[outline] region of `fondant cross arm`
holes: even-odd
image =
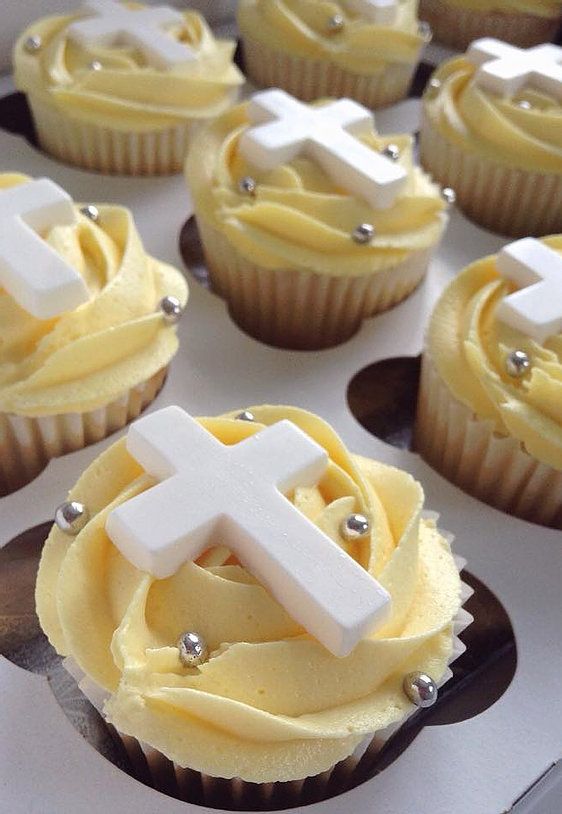
[[[19,185],[0,191],[0,284],[23,309],[39,319],[48,319],[73,309],[90,298],[83,279],[43,238],[43,234],[56,225],[74,225],[78,220],[71,198],[65,191],[47,178]]]
[[[394,23],[397,17],[398,5],[397,0],[344,0],[344,6],[369,21],[381,25],[390,25]]]
[[[172,406],[136,422],[129,431],[128,450],[149,473],[162,480],[159,484],[115,509],[107,519],[106,529],[113,542],[135,566],[163,579],[171,575],[186,561],[194,560],[210,545],[224,545],[232,550],[295,620],[336,655],[344,656],[385,617],[389,600],[387,592],[362,568],[283,496],[297,486],[314,485],[326,469],[326,452],[289,421],[280,422],[235,445],[225,447],[181,409]]]
[[[245,131],[240,139],[240,150],[248,161],[263,170],[268,170],[288,162],[304,152],[316,160],[333,180],[344,189],[362,198],[372,207],[381,209],[390,207],[406,181],[406,172],[402,167],[370,148],[356,137],[373,127],[373,114],[353,100],[341,99],[316,109],[297,101],[279,88],[256,94],[248,103],[248,115],[251,122],[257,125]]]
[[[132,46],[141,51],[149,63],[160,69],[166,69],[197,59],[193,49],[168,34],[165,30],[171,26],[183,26],[184,20],[180,12],[169,7],[165,6],[139,10],[132,10],[113,0],[86,0],[83,10],[87,16],[72,23],[68,30],[68,36],[84,47],[100,44],[109,46],[121,43]]]
[[[551,44],[541,45],[525,50],[492,38],[483,38],[471,43],[466,56],[475,64],[479,66],[476,76],[477,83],[494,93],[504,96],[513,96],[523,87],[530,84],[562,101],[562,48]]]
[[[499,254],[496,262],[498,270],[503,277],[515,283],[521,289],[505,297],[499,304],[497,314],[502,321],[530,336],[539,342],[543,342],[550,336],[562,333],[562,255],[534,238],[524,238],[505,247]]]

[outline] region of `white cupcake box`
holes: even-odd
[[[319,413],[335,427],[351,450],[408,469],[426,488],[426,505],[441,512],[441,524],[456,534],[455,551],[467,559],[469,571],[486,584],[508,611],[517,641],[518,661],[514,679],[504,695],[485,712],[461,723],[426,727],[394,763],[377,776],[344,795],[294,811],[303,814],[501,814],[509,811],[554,814],[562,809],[562,772],[554,766],[561,757],[562,705],[561,674],[562,656],[560,578],[562,571],[562,534],[505,515],[469,497],[438,475],[415,454],[391,447],[368,433],[352,416],[345,397],[348,383],[358,371],[380,359],[419,354],[430,309],[447,281],[468,262],[501,248],[506,241],[474,226],[453,210],[449,230],[424,285],[400,306],[363,324],[360,333],[341,347],[317,353],[280,351],[264,346],[242,333],[229,319],[223,301],[192,280],[190,303],[180,327],[181,348],[166,384],[152,410],[177,402],[194,414],[216,413],[263,402],[292,403]],[[10,814],[177,814],[210,814],[213,810],[168,798],[135,781],[96,752],[69,723],[45,679],[0,658],[0,811]],[[36,151],[23,140],[0,130],[2,170],[19,170],[37,177],[50,176],[80,202],[119,202],[131,207],[148,252],[181,268],[177,238],[190,210],[190,200],[182,176],[149,179],[106,177],[63,166]],[[115,439],[115,435],[91,447],[56,460],[31,484],[0,501],[0,548],[24,530],[47,520],[86,466]],[[417,129],[419,102],[412,99],[376,115],[382,132]]]

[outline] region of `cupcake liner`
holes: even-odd
[[[457,206],[472,220],[488,229],[511,237],[539,236],[562,232],[562,175],[555,173],[541,173],[504,165],[459,147],[442,136],[426,113],[423,118],[420,140],[420,153],[422,165],[442,186],[450,186],[455,190]]]
[[[496,434],[492,421],[479,419],[472,411],[453,396],[439,375],[427,351],[423,355],[415,433],[415,448],[431,466],[460,488],[492,506],[526,520],[562,530],[562,472],[542,463],[529,454],[516,438]]]
[[[125,426],[152,402],[162,387],[168,370],[167,365],[146,381],[126,392],[106,406],[82,413],[69,413],[35,417],[30,417],[0,412],[0,496],[11,493],[32,480],[44,469],[50,459],[72,452],[99,441]]]
[[[363,320],[389,308],[406,298],[419,284],[426,273],[432,249],[413,251],[406,260],[386,270],[359,276],[336,276],[295,269],[268,269],[255,264],[240,255],[220,232],[198,215],[197,222],[213,289],[227,301],[232,318],[244,331],[268,344],[280,347],[308,350],[327,348],[347,340],[358,330]]]
[[[354,99],[370,108],[386,106],[406,97],[416,69],[416,64],[391,63],[375,74],[365,75],[353,73],[333,63],[296,56],[280,51],[273,50],[257,40],[244,37],[242,41],[245,72],[252,83],[262,87],[277,87],[285,90],[303,101],[310,102],[319,98],[330,97],[338,98],[347,97]]]
[[[561,22],[561,17],[541,17],[536,15],[520,13],[505,13],[493,11],[479,11],[450,4],[441,0],[420,0],[419,18],[429,23],[435,39],[444,44],[462,51],[466,50],[473,40],[485,37],[492,37],[525,48],[551,41],[555,37]]]
[[[414,705],[410,712],[401,719],[383,730],[366,736],[351,755],[321,774],[299,780],[258,784],[245,781],[239,778],[223,779],[180,766],[167,758],[159,751],[129,735],[125,735],[106,722],[113,735],[124,748],[136,777],[156,789],[186,802],[235,810],[275,810],[316,802],[341,793],[352,786],[355,772],[374,759],[391,736],[395,734],[409,717],[418,711]],[[450,666],[467,648],[459,637],[474,619],[462,606],[473,594],[473,589],[461,580],[461,606],[453,621],[453,645],[447,668],[437,685],[440,689],[453,675]],[[71,656],[63,660],[63,665],[76,681],[81,691],[103,717],[103,706],[109,694],[87,677]],[[454,561],[460,573],[465,567],[466,561],[456,555]],[[425,511],[422,516],[437,521],[439,514]],[[450,544],[455,537],[450,533],[440,530]]]
[[[43,150],[62,161],[80,167],[109,174],[137,175],[142,176],[174,174],[182,171],[188,147],[196,131],[200,126],[199,122],[189,121],[174,127],[142,132],[119,131],[90,122],[74,119],[62,113],[54,106],[32,96],[28,96],[39,143]]]

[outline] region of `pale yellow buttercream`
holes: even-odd
[[[257,40],[274,50],[286,52],[296,56],[333,63],[350,72],[362,75],[369,75],[382,71],[389,63],[412,64],[417,62],[425,40],[424,35],[418,32],[417,3],[412,0],[402,0],[399,4],[396,21],[391,26],[376,24],[349,10],[344,3],[328,0],[240,0],[238,11],[238,23],[242,36]],[[330,31],[329,22],[334,15],[342,15],[345,24],[339,32]]]
[[[71,540],[54,526],[44,547],[35,595],[41,625],[59,654],[73,657],[83,671],[110,694],[104,713],[118,729],[154,746],[179,764],[217,776],[259,782],[296,779],[321,772],[349,754],[365,736],[401,719],[412,707],[402,690],[404,673],[422,668],[439,681],[452,654],[452,623],[460,605],[460,578],[447,542],[431,520],[420,518],[424,500],[422,487],[405,472],[350,454],[332,429],[319,418],[298,408],[251,407],[257,423],[240,422],[231,415],[200,420],[222,443],[234,444],[282,418],[290,419],[325,448],[331,459],[326,473],[317,487],[297,489],[289,499],[385,586],[392,596],[392,614],[384,627],[358,644],[350,656],[341,659],[332,655],[301,628],[219,541],[195,563],[187,562],[173,577],[159,581],[137,570],[114,548],[104,529],[110,509],[155,484],[127,453],[124,438],[112,446],[91,465],[70,494],[87,505],[91,517],[85,529]],[[211,650],[209,660],[198,668],[184,668],[178,659],[177,640],[184,630],[196,630],[205,637]],[[338,533],[343,519],[352,511],[365,512],[371,519],[371,533],[363,540],[347,542]]]
[[[187,300],[187,285],[181,273],[169,265],[157,261],[146,254],[129,211],[122,207],[99,204],[100,220],[96,223],[79,213],[78,224],[71,226],[56,226],[42,236],[85,280],[90,296],[90,300],[76,309],[49,320],[40,320],[23,310],[0,285],[0,412],[30,416],[89,411],[105,405],[147,380],[170,362],[178,346],[175,326],[165,323],[157,304],[166,295],[176,296],[184,305]],[[27,176],[0,173],[0,189],[28,182]]]
[[[447,140],[469,152],[474,152],[501,164],[544,173],[562,173],[562,106],[556,98],[531,87],[522,89],[515,96],[503,98],[484,89],[474,81],[476,66],[464,56],[442,63],[433,76],[442,83],[437,92],[429,88],[424,100],[424,111],[433,125]],[[525,100],[531,103],[531,109],[522,108],[518,103]]]
[[[501,278],[496,268],[495,256],[489,256],[470,265],[453,280],[443,294],[432,315],[427,342],[428,352],[440,376],[454,396],[473,411],[479,418],[491,420],[498,434],[511,436],[520,441],[528,452],[540,461],[558,470],[562,470],[562,334],[553,336],[541,344],[499,320],[496,315],[498,303],[516,287]],[[509,376],[506,370],[506,357],[514,349],[524,350],[531,359],[531,371],[520,379]],[[562,235],[543,239],[542,241],[562,254]]]
[[[446,223],[445,208],[439,189],[414,162],[411,137],[407,135],[380,136],[374,131],[362,140],[374,150],[380,151],[389,143],[395,143],[401,150],[400,164],[407,170],[407,183],[391,208],[374,210],[362,200],[336,185],[316,161],[302,156],[271,171],[260,171],[243,157],[238,148],[240,136],[248,126],[247,105],[243,104],[230,110],[206,128],[196,139],[187,160],[187,175],[197,214],[225,235],[235,250],[253,263],[266,268],[289,268],[341,276],[368,274],[392,267],[405,260],[414,252],[428,249],[438,243]],[[374,224],[375,236],[370,245],[359,245],[350,238],[353,231],[361,223]],[[253,177],[257,183],[256,195],[251,197],[239,190],[239,180],[247,175]]]
[[[445,0],[447,5],[462,7],[464,9],[473,10],[479,12],[499,12],[503,14],[522,14],[548,18],[556,18],[562,14],[562,3],[558,0],[491,0],[449,0]]]
[[[81,15],[47,17],[34,23],[19,37],[14,50],[14,79],[18,89],[48,103],[72,118],[122,131],[140,131],[163,130],[190,120],[204,120],[218,115],[235,101],[244,78],[232,60],[235,45],[233,41],[216,40],[203,18],[197,12],[185,11],[183,27],[170,32],[197,52],[197,60],[166,70],[159,70],[149,65],[139,51],[130,47],[97,46],[89,48],[78,45],[67,37],[68,26]],[[38,52],[29,53],[24,46],[29,36],[40,36],[42,45]],[[90,66],[95,61],[101,63],[101,70],[92,70]],[[138,3],[125,3],[132,9],[144,7]]]

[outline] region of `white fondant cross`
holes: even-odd
[[[73,309],[89,299],[88,291],[83,279],[40,235],[57,225],[72,225],[77,222],[77,215],[70,196],[56,184],[47,179],[39,179],[0,191],[0,284],[23,309],[39,319],[48,319]]]
[[[284,495],[298,486],[316,485],[328,465],[326,451],[289,421],[281,421],[234,445],[224,445],[179,407],[171,406],[137,421],[129,430],[126,448],[145,470],[162,482],[111,511],[106,523],[106,531],[119,550],[134,566],[159,578],[171,577],[186,561],[194,560],[210,546],[223,545],[231,549],[296,621],[337,656],[348,655],[360,639],[383,621],[389,606],[390,596],[371,576],[324,533],[296,509]]]
[[[91,47],[99,44],[109,46],[123,44],[137,48],[142,52],[148,62],[157,68],[165,70],[184,63],[193,62],[196,58],[194,50],[168,34],[165,29],[175,25],[184,25],[184,18],[180,12],[167,6],[161,6],[138,10],[129,9],[120,3],[113,0],[86,0],[82,10],[87,16],[74,22],[69,26],[67,35],[84,47]]]
[[[306,105],[278,88],[255,94],[248,103],[248,117],[255,126],[243,132],[240,142],[240,149],[247,161],[263,170],[269,170],[288,162],[301,154],[307,154],[319,163],[328,175],[344,189],[362,198],[373,207],[383,209],[391,206],[405,183],[407,174],[401,166],[362,143],[356,136],[372,131],[374,120],[373,113],[351,99],[340,99],[317,108]]]
[[[343,0],[344,6],[345,7],[371,22],[382,25],[390,25],[394,23],[396,19],[398,10],[398,4],[397,0]]]
[[[562,48],[551,43],[524,50],[493,38],[483,38],[473,42],[467,51],[467,57],[479,67],[475,75],[476,82],[493,93],[503,96],[513,96],[523,87],[530,85],[541,91],[551,94],[558,100],[562,100]]]
[[[562,255],[534,238],[524,238],[504,247],[497,257],[496,266],[502,276],[522,288],[509,295],[499,304],[497,314],[503,322],[541,342],[553,335],[562,333]]]

